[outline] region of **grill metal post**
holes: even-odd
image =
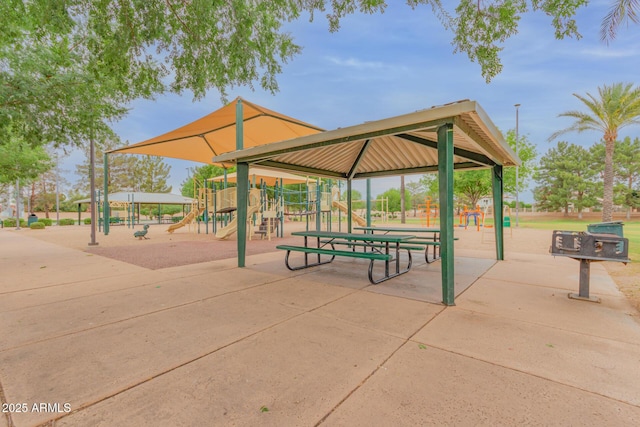
[[[590,281],[590,268],[591,260],[585,259],[579,259],[580,263],[579,282],[579,294],[569,293],[569,298],[600,303],[600,298],[596,297],[592,297],[589,295]]]

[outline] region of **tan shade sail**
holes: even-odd
[[[113,193],[108,195],[108,199],[110,203],[127,203],[133,201],[134,203],[147,204],[161,204],[184,205],[193,203],[195,199],[194,199],[180,195],[169,193],[129,192],[124,191]],[[73,203],[83,204],[92,202],[90,198],[78,200]]]
[[[353,179],[406,174],[434,172],[438,171],[438,129],[447,124],[451,126],[454,146],[453,165],[455,169],[474,169],[491,167],[495,165],[514,166],[521,163],[501,134],[478,103],[474,101],[464,100],[403,115],[301,137],[289,140],[220,155],[215,158],[215,162],[245,162],[259,166],[289,170],[311,175],[348,179]]]
[[[236,107],[238,100],[242,100],[243,110],[243,132],[244,148],[259,146],[269,143],[291,139],[321,132],[320,128],[265,108],[237,97],[235,101],[191,123],[164,134],[145,141],[110,151],[112,153],[143,154],[188,160],[211,164],[213,156],[236,150]]]
[[[252,184],[255,178],[255,183],[260,184],[261,180],[269,186],[274,186],[276,182],[282,181],[283,184],[287,184],[306,183],[308,178],[281,171],[260,168],[250,167],[249,172],[249,180]],[[235,172],[227,174],[227,182],[236,182],[236,173]],[[209,178],[208,181],[219,182],[224,182],[224,175],[213,178]]]

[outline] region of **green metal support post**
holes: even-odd
[[[347,218],[347,232],[350,233],[352,232],[352,219],[351,215],[352,207],[352,183],[351,179],[347,179],[347,210],[346,214]]]
[[[366,182],[366,225],[367,227],[371,227],[371,179],[367,177]]]
[[[249,167],[248,163],[238,163],[236,172],[237,174],[237,240],[238,262],[238,267],[245,267],[246,242],[247,232],[246,226],[247,222],[247,214],[249,179]]]
[[[248,191],[249,187],[249,163],[237,163],[236,177],[237,181],[237,219],[237,239],[238,267],[245,267],[246,249],[246,243],[247,229],[246,231],[247,217]],[[243,150],[243,109],[242,100],[238,99],[236,106],[236,150]]]
[[[109,234],[110,228],[110,208],[108,198],[108,183],[109,179],[108,164],[108,154],[104,153],[103,158],[103,178],[104,195],[103,199],[104,203],[103,210],[103,230],[105,236]]]
[[[243,150],[243,107],[242,100],[238,99],[236,106],[236,150]],[[247,179],[248,181],[248,174]]]
[[[321,189],[321,182],[320,178],[317,178],[316,183],[316,194],[315,196],[316,206],[314,207],[316,212],[316,231],[320,231],[321,229],[322,220],[321,215],[322,217],[321,204],[321,194],[322,196]]]
[[[453,151],[454,147],[453,140],[453,124],[447,124],[438,128],[438,163],[439,187],[440,227],[442,292],[443,304],[450,306],[455,305],[454,276],[455,278],[454,263],[454,244],[453,183]]]
[[[504,220],[503,215],[504,211],[503,204],[503,167],[500,165],[495,165],[492,169],[492,186],[493,194],[495,239],[496,243],[496,260],[504,260]]]

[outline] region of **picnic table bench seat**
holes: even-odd
[[[286,245],[279,245],[275,248],[283,250],[326,255],[331,255],[332,257],[339,256],[368,259],[373,260],[390,260],[394,257],[390,254],[385,254],[377,252],[357,252],[344,250],[340,250],[320,248]],[[306,267],[294,267],[292,270],[304,268]]]
[[[328,240],[321,240],[322,245],[323,244],[331,243],[335,244],[348,246],[368,248],[374,248],[379,249],[387,247],[383,244],[364,243],[352,241],[337,242],[335,241],[332,242]],[[401,243],[399,246],[400,249],[407,250],[423,250],[425,246],[417,241],[418,245],[413,245]],[[411,243],[410,241],[407,242]]]

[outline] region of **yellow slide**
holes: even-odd
[[[366,219],[365,219],[358,215],[354,212],[351,212],[351,216],[352,220],[356,222],[359,226],[364,227],[367,225]],[[348,213],[347,204],[340,201],[334,200],[332,204],[334,208],[335,207],[339,209],[344,213]]]
[[[232,221],[228,223],[225,227],[219,229],[215,234],[215,238],[220,239],[225,239],[237,231],[237,214]],[[260,209],[260,205],[254,205],[252,206],[248,206],[247,213],[247,218],[250,218],[252,214],[258,213]]]
[[[199,215],[204,211],[204,208],[203,208],[198,211],[199,210],[193,210],[188,213],[182,220],[174,224],[170,225],[168,229],[167,228],[167,232],[172,233],[177,229],[189,224]]]

